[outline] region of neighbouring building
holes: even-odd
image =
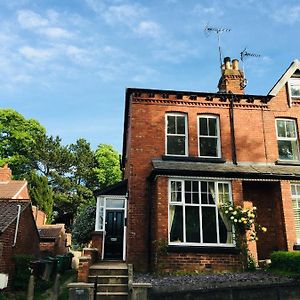
[[[92,244],[99,249],[100,259],[119,259],[133,264],[136,271],[154,270],[177,271],[211,270],[215,271],[234,270],[240,267],[239,254],[237,250],[232,229],[219,209],[218,203],[226,200],[245,207],[257,206],[258,222],[268,228],[267,234],[259,236],[259,240],[251,245],[252,254],[259,260],[267,259],[274,250],[291,250],[300,248],[300,156],[299,147],[300,113],[300,64],[297,59],[293,62],[267,95],[244,94],[245,79],[243,72],[239,69],[238,61],[225,58],[217,92],[203,92],[130,88],[126,89],[122,165],[124,172],[124,181],[96,193],[97,203],[96,224]]]
[[[12,174],[10,169],[6,165],[2,168],[0,168],[0,289],[10,285],[14,272],[15,265],[13,259],[15,255],[31,255],[36,257],[39,256],[39,235],[33,215],[26,180],[12,180]]]
[[[48,225],[44,224],[42,225],[38,225],[38,229],[40,237],[40,251],[43,256],[56,255],[60,255],[69,252],[71,244],[70,238],[71,234],[66,233],[65,228],[65,224],[50,224]]]

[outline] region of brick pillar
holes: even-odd
[[[238,205],[243,206],[243,190],[242,181],[240,180],[233,180],[232,183],[232,191],[233,201],[234,205]]]
[[[92,234],[92,247],[98,249],[98,259],[100,259],[102,258],[102,254],[103,248],[102,250],[103,244],[103,232],[101,231],[94,231]]]
[[[91,257],[85,257],[83,256],[79,258],[79,264],[78,268],[77,281],[80,282],[88,282],[89,270],[89,269],[91,262]]]
[[[290,182],[285,180],[281,181],[280,182],[281,194],[282,204],[282,208],[285,233],[284,231],[286,242],[286,246],[288,251],[292,251],[294,245],[296,241],[295,226],[294,219],[294,215],[292,203],[291,189]]]

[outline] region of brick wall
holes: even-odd
[[[28,255],[39,256],[39,238],[38,234],[32,214],[31,208],[29,205],[22,213],[20,217],[18,233],[17,240],[15,247],[12,247],[14,240],[15,231],[16,225],[16,221],[11,224],[0,236],[0,244],[2,244],[2,255],[0,258],[0,273],[4,273],[9,274],[9,285],[11,284],[14,268],[13,256],[15,255],[24,254]]]
[[[184,95],[178,100],[174,92],[167,95],[157,92],[149,97],[149,93],[142,92],[131,96],[129,107],[130,119],[128,124],[127,141],[127,153],[125,167],[125,176],[128,180],[129,191],[128,208],[127,256],[128,262],[132,263],[141,270],[146,270],[151,254],[149,250],[151,242],[149,237],[150,227],[150,199],[148,178],[152,169],[151,160],[165,154],[165,112],[181,112],[187,114],[188,122],[188,155],[198,157],[197,115],[202,114],[218,114],[220,119],[221,145],[222,158],[228,162],[232,162],[232,145],[229,114],[229,103],[214,99],[210,101],[200,96],[190,100],[190,95]],[[286,86],[267,105],[255,99],[252,104],[243,99],[240,103],[234,103],[234,124],[236,139],[236,151],[238,163],[246,163],[250,162],[272,164],[278,159],[278,150],[277,146],[275,122],[275,117],[288,117],[297,119],[300,125],[300,105],[289,108],[287,99]],[[288,249],[291,249],[294,239],[294,230],[291,212],[291,198],[289,189],[286,185],[282,187],[283,197],[283,203],[275,203],[272,208],[278,216],[278,230],[282,230],[282,224],[288,227],[289,234],[286,229],[285,237],[279,237],[277,244],[278,248],[284,248],[284,239],[287,239]],[[233,191],[235,202],[242,204],[243,200],[243,192],[242,183],[233,183]],[[157,233],[167,230],[157,221],[152,233],[154,238]],[[159,218],[159,209],[152,208],[153,218]],[[274,198],[279,199],[278,195],[274,191]]]

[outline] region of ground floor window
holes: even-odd
[[[184,245],[233,246],[233,235],[232,226],[226,217],[219,208],[220,204],[226,202],[232,202],[230,182],[218,181],[209,181],[198,179],[187,180],[183,179],[169,179],[169,243],[175,245]]]
[[[296,234],[297,244],[300,244],[300,182],[296,182],[298,183],[292,183],[291,186],[292,195],[293,207],[294,214],[295,226]]]

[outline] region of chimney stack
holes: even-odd
[[[11,180],[12,176],[12,172],[10,168],[9,168],[7,164],[6,164],[1,168],[0,169],[0,182],[6,182]]]
[[[225,93],[244,94],[244,76],[243,72],[239,69],[239,62],[236,58],[231,61],[230,57],[225,57],[224,59],[224,63],[222,66],[222,74],[218,84],[219,92],[221,93]]]

